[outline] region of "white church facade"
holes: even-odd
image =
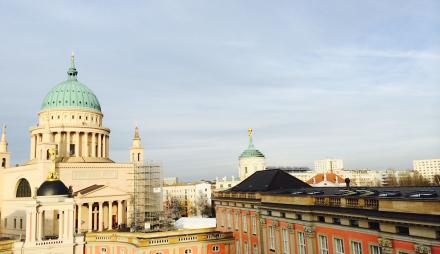
[[[117,163],[111,160],[109,153],[110,130],[103,125],[103,115],[98,99],[90,89],[78,81],[74,58],[72,54],[70,67],[67,72],[68,79],[54,87],[45,97],[38,115],[38,123],[29,130],[30,142],[29,160],[17,166],[11,166],[6,133],[6,126],[2,128],[0,145],[0,236],[21,240],[23,245],[16,248],[22,248],[21,253],[83,253],[83,244],[82,233],[86,232],[111,230],[117,228],[131,227],[135,216],[133,201],[134,186],[133,171],[140,165],[146,165],[144,161],[144,152],[137,127],[129,154],[129,162]],[[155,191],[155,195],[161,201],[161,192]],[[160,202],[157,209],[163,209]],[[51,248],[51,252],[44,251]]]

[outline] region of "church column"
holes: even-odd
[[[75,138],[76,136],[75,145],[75,157],[79,157],[81,156],[80,153],[80,132],[78,131],[79,132],[75,132]]]
[[[85,132],[83,138],[83,156],[85,157],[89,157],[89,150],[88,141],[89,143],[88,138],[88,132]]]
[[[30,152],[30,158],[31,160],[35,158],[35,146],[36,144],[35,139],[35,135],[32,135],[31,133],[31,137]]]
[[[102,138],[101,134],[98,133],[97,139],[98,137],[98,143],[97,141],[98,145],[98,153],[97,157],[102,157],[102,152],[101,154],[102,150]]]
[[[90,157],[96,157],[96,133],[92,133],[92,140],[91,144],[92,148],[92,156]]]
[[[112,212],[113,214],[112,207],[112,201],[109,201],[109,208],[108,212],[109,210],[108,215],[109,215],[108,218],[108,230],[111,230],[113,225],[112,220]]]
[[[64,210],[63,213],[63,238],[65,241],[68,237],[68,228],[70,227],[69,222],[69,213],[68,215],[69,210]]]
[[[91,232],[92,230],[93,222],[92,224],[93,217],[93,213],[92,215],[93,209],[92,211],[93,207],[93,203],[89,202],[91,203],[88,203],[89,208],[88,209],[88,232]]]
[[[40,241],[42,240],[43,230],[44,225],[43,224],[44,217],[43,215],[43,211],[39,211],[38,214],[38,219],[37,221],[38,225],[37,240]]]
[[[99,219],[99,223],[98,230],[101,231],[103,230],[103,202],[99,202],[99,208],[98,213],[99,217],[98,221]]]
[[[121,226],[123,224],[122,221],[122,201],[120,200],[116,201],[118,202],[118,206],[117,211],[118,214],[117,219],[118,226]]]
[[[103,142],[102,147],[103,145],[102,150],[102,157],[105,158],[107,157],[106,150],[106,135],[104,134],[103,133],[102,138]]]
[[[31,227],[32,229],[30,231],[30,242],[35,242],[37,229],[37,216],[36,211],[34,208],[33,211],[31,213]]]
[[[80,233],[81,233],[82,217],[82,204],[80,204],[82,203],[78,204],[77,217],[78,222],[77,223],[77,227],[76,227],[78,235]]]
[[[58,225],[59,223],[58,228],[58,235],[59,235],[58,239],[61,240],[63,237],[63,214],[62,210],[58,210]]]
[[[54,134],[55,138],[55,140],[54,138],[56,145],[57,143],[57,153],[59,157],[61,154],[61,132],[55,132]]]
[[[70,133],[71,134],[70,132],[66,132],[66,157],[69,157],[70,155],[70,135],[71,137]]]
[[[28,242],[30,241],[31,229],[32,231],[31,227],[32,213],[27,211],[26,218],[26,235],[25,233],[26,241]]]

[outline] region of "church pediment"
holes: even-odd
[[[74,192],[74,196],[76,197],[89,198],[97,197],[116,196],[121,196],[128,195],[128,193],[118,189],[104,185],[99,185],[95,184],[80,190],[76,192]]]

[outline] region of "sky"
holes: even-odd
[[[163,164],[164,176],[178,176],[181,180],[212,179],[216,177],[237,175],[238,157],[248,144],[247,129],[254,128],[254,145],[264,153],[270,166],[312,166],[315,159],[342,158],[346,168],[386,169],[391,168],[412,168],[412,159],[440,158],[440,1],[410,1],[239,1],[235,0],[203,1],[162,1],[0,1],[0,122],[8,125],[8,141],[13,163],[24,163],[29,157],[29,128],[37,123],[37,115],[44,97],[50,89],[67,78],[70,53],[74,50],[79,80],[96,93],[104,114],[104,125],[111,129],[110,157],[117,162],[127,161],[135,124],[139,126],[146,159]]]

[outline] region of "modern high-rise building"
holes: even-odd
[[[315,160],[314,163],[314,170],[318,172],[324,173],[328,171],[340,170],[344,168],[343,161],[342,159],[323,159],[321,160]]]
[[[425,160],[414,160],[413,163],[413,167],[414,171],[416,171],[421,175],[427,179],[432,182],[434,182],[434,177],[440,177],[440,159],[427,159]]]

